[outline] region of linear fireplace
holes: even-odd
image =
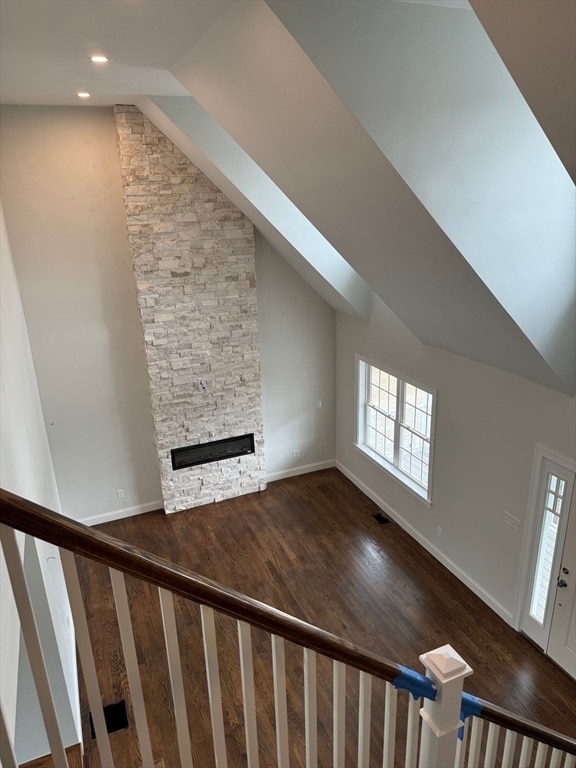
[[[171,450],[172,468],[176,470],[254,453],[254,433],[240,436],[213,441],[206,443],[178,448]]]

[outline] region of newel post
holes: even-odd
[[[426,677],[431,679],[438,691],[435,700],[425,699],[420,713],[422,720],[421,746],[419,760],[419,768],[430,768],[434,766],[453,766],[455,762],[458,730],[461,725],[460,712],[464,678],[472,674],[472,669],[449,644],[419,656],[420,660],[426,668]]]

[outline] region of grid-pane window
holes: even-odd
[[[397,379],[373,366],[370,366],[368,372],[368,389],[366,407],[366,421],[365,440],[367,445],[388,461],[394,461],[395,420],[397,409]]]
[[[360,398],[359,407],[358,440],[357,445],[387,468],[393,468],[393,474],[423,496],[429,496],[432,447],[432,434],[435,393],[419,384],[407,380],[396,374],[384,370],[366,361],[359,361],[359,388]]]
[[[425,489],[428,485],[432,410],[433,395],[419,387],[409,383],[404,383],[403,411],[400,429],[400,469]]]

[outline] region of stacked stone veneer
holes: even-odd
[[[265,481],[260,369],[255,282],[254,236],[251,222],[134,106],[117,106],[115,110],[129,236],[143,328],[164,502],[167,513],[264,489]],[[243,434],[254,433],[256,454],[172,471],[170,449]]]

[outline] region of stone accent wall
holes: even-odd
[[[253,224],[134,106],[116,106],[115,111],[129,236],[142,323],[165,509],[172,512],[264,489],[265,485],[263,430],[255,278]],[[256,454],[174,471],[171,466],[170,449],[254,432],[254,434]]]

